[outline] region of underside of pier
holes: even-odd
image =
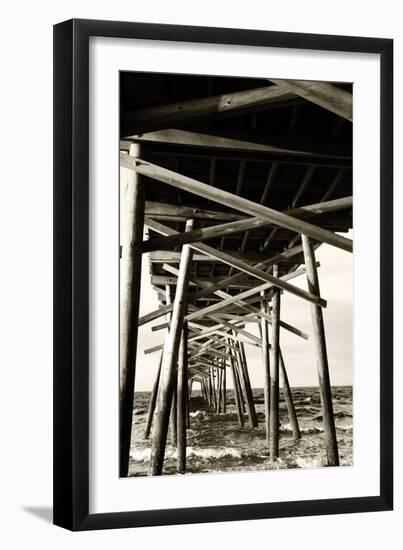
[[[147,349],[159,366],[150,401],[146,436],[151,438],[150,475],[162,475],[169,427],[176,433],[177,472],[186,473],[186,433],[189,426],[189,397],[193,383],[197,383],[206,402],[218,412],[226,412],[228,376],[233,388],[239,423],[255,429],[257,422],[245,346],[255,346],[261,350],[261,364],[264,374],[266,440],[270,460],[276,461],[280,453],[279,416],[280,376],[294,438],[301,437],[281,345],[283,331],[289,331],[315,349],[322,411],[327,464],[337,466],[339,461],[333,411],[323,309],[327,307],[326,296],[320,296],[318,263],[314,251],[324,243],[352,254],[352,241],[345,235],[352,227],[352,88],[349,84],[300,81],[135,73],[121,73],[120,216],[120,476],[127,476],[131,441],[138,327],[152,322],[152,331],[165,331],[164,344]],[[289,293],[306,302],[312,319],[312,330],[309,334],[283,321],[282,294]],[[142,254],[148,254],[151,283],[161,307],[139,317]],[[295,277],[306,277],[306,289],[292,283]],[[258,337],[247,329],[251,322],[258,326]]]

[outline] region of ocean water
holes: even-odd
[[[326,466],[326,459],[319,391],[312,387],[292,388],[294,403],[302,437],[297,442],[293,439],[285,402],[280,400],[280,457],[275,463],[271,462],[269,456],[265,438],[263,389],[253,389],[255,405],[259,424],[257,428],[250,428],[245,415],[245,425],[242,429],[238,423],[233,391],[227,389],[227,412],[218,414],[202,398],[200,392],[193,390],[190,405],[190,427],[187,431],[187,473],[192,474],[232,471],[244,471],[286,468],[314,468]],[[340,466],[351,466],[353,460],[352,386],[347,386],[332,387],[333,403],[340,460]],[[144,438],[144,432],[150,396],[150,392],[135,392],[131,454],[129,472],[130,476],[147,476],[149,462],[151,441]],[[176,449],[170,445],[170,435],[168,435],[163,474],[176,474]]]

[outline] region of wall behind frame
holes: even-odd
[[[51,399],[52,341],[51,294],[52,166],[52,106],[52,24],[73,17],[265,29],[274,30],[389,37],[395,38],[395,69],[403,64],[403,36],[397,2],[386,0],[372,9],[368,2],[341,0],[335,4],[320,4],[312,0],[301,3],[296,0],[274,5],[251,0],[246,4],[212,0],[196,2],[153,0],[143,5],[124,0],[118,4],[103,0],[94,3],[87,0],[58,4],[40,0],[33,5],[26,0],[2,10],[7,21],[2,33],[1,143],[2,147],[0,218],[2,242],[2,269],[0,273],[2,344],[0,348],[3,380],[1,386],[2,447],[0,471],[2,480],[1,505],[3,525],[0,541],[8,548],[20,548],[33,542],[44,550],[49,548],[87,548],[89,543],[99,549],[126,546],[171,548],[212,548],[222,544],[236,548],[267,542],[302,549],[325,547],[330,550],[359,545],[371,550],[401,538],[400,524],[403,520],[402,473],[396,468],[395,512],[367,514],[272,520],[75,534],[51,526]],[[403,279],[403,221],[396,214],[395,261],[395,281]],[[396,395],[395,448],[395,465],[403,460],[402,398]],[[398,102],[395,107],[396,152],[402,148],[402,107]],[[402,332],[402,291],[395,285],[396,335]],[[395,98],[403,95],[403,72],[396,70],[395,75]],[[398,366],[403,354],[402,338],[396,338],[395,361]],[[403,207],[403,191],[396,185],[395,213]],[[403,179],[402,163],[396,154],[395,182]],[[396,366],[395,388],[401,387],[403,379]]]

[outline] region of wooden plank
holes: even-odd
[[[259,88],[198,99],[191,100],[165,105],[126,112],[124,118],[124,125],[122,129],[122,137],[147,130],[155,130],[170,127],[175,123],[198,119],[232,112],[236,113],[240,110],[254,108],[273,103],[292,99],[295,95],[277,86],[267,86]]]
[[[236,258],[232,255],[226,253],[215,249],[205,244],[192,243],[189,246],[195,250],[232,266],[239,270],[264,281],[271,283],[281,289],[289,292],[303,299],[316,304],[322,307],[326,307],[326,301],[311,294],[280,279],[276,278],[265,272],[255,267],[249,265]],[[146,218],[145,223],[154,230],[166,235],[171,235],[176,234],[176,231],[158,222]]]
[[[323,82],[296,80],[285,80],[269,79],[283,89],[300,96],[338,115],[347,120],[352,121],[353,117],[352,94],[329,83]]]
[[[241,211],[246,214],[253,216],[264,218],[277,225],[298,233],[303,233],[319,242],[323,242],[349,252],[352,252],[353,248],[351,240],[309,223],[286,214],[256,203],[218,188],[212,187],[194,179],[161,167],[138,158],[134,160],[130,159],[128,155],[121,154],[120,161],[123,166],[130,168],[152,179],[166,183],[172,186]]]

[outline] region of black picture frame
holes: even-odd
[[[393,210],[393,45],[392,39],[320,35],[249,30],[74,19],[55,25],[54,30],[54,524],[73,530],[84,530],[224,521],[391,510],[393,505]],[[380,176],[380,402],[380,490],[378,495],[351,498],[234,505],[93,514],[89,513],[89,207],[89,40],[92,36],[207,43],[219,44],[370,53],[379,54],[381,59]]]

